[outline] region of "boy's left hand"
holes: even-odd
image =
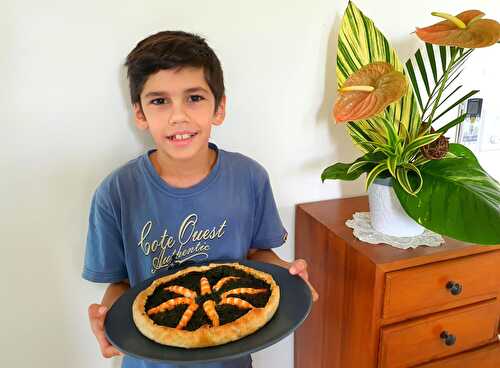
[[[314,288],[310,283],[308,279],[307,264],[307,262],[303,259],[297,259],[290,264],[289,270],[290,274],[300,276],[308,285],[311,290],[313,299],[314,302],[318,300],[319,296],[319,295]]]

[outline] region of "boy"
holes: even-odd
[[[118,297],[130,287],[170,267],[182,266],[184,262],[215,260],[223,258],[248,259],[278,264],[307,280],[307,265],[303,259],[289,263],[282,260],[269,248],[280,246],[285,242],[287,234],[279,217],[266,171],[256,162],[240,154],[223,151],[209,141],[212,125],[221,125],[224,119],[226,102],[222,70],[217,56],[201,37],[183,32],[166,31],[155,34],[141,41],[127,57],[128,78],[136,125],[140,129],[149,131],[157,148],[129,162],[109,175],[99,186],[94,195],[91,208],[83,277],[89,281],[110,283],[100,304],[92,304],[89,308],[90,323],[104,358],[122,354],[105,338],[103,327],[106,312]],[[250,355],[233,361],[198,366],[208,368],[231,367],[246,368],[251,366]],[[174,367],[170,365],[152,363],[125,356],[122,367]],[[311,287],[315,300],[318,294]]]

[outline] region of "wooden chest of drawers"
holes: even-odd
[[[309,276],[321,295],[307,321],[295,332],[295,368],[397,368],[408,367],[431,368],[500,368],[500,343],[498,339],[500,311],[500,246],[479,246],[448,239],[444,245],[435,248],[425,247],[409,250],[402,250],[384,245],[371,245],[356,239],[344,222],[355,212],[368,211],[367,197],[352,198],[301,204],[296,207],[295,258],[303,258],[309,261]]]

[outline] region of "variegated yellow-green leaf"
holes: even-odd
[[[421,147],[431,143],[433,142],[441,136],[441,133],[433,133],[418,138],[414,140],[410,143],[404,148],[404,152],[403,154],[406,161],[410,159],[411,155]]]
[[[398,143],[400,139],[396,130],[393,124],[386,119],[382,118],[383,119],[377,119],[377,121],[381,121],[385,129],[386,134],[387,142],[390,146],[395,148]]]
[[[404,68],[395,51],[381,32],[375,26],[372,20],[364,15],[351,0],[347,7],[340,26],[338,42],[337,65],[336,71],[339,89],[343,86],[349,76],[364,66],[374,62],[382,61],[391,64],[395,70],[405,74]],[[395,124],[404,124],[410,138],[418,136],[420,124],[420,114],[411,88],[408,88],[405,95],[398,101],[390,105],[384,110],[383,114],[387,120]],[[373,129],[376,124],[372,119],[353,122],[347,124],[350,135],[359,135],[359,130],[368,129]]]
[[[367,190],[368,188],[379,175],[383,172],[387,170],[387,162],[385,161],[380,163],[376,166],[367,174],[367,178],[365,184],[365,189]]]
[[[371,143],[375,148],[374,153],[377,152],[382,152],[388,156],[393,155],[394,153],[393,147],[390,146],[386,144]]]
[[[398,164],[398,157],[395,155],[391,156],[389,156],[386,161],[387,163],[387,167],[390,173],[393,177],[396,177],[396,168]]]
[[[421,175],[420,170],[414,165],[409,163],[405,163],[400,167],[397,168],[397,176],[396,174],[397,181],[408,194],[413,195],[417,194],[421,189],[423,185],[423,179]],[[417,176],[416,177],[417,182],[416,189],[413,189],[412,185],[409,179],[408,175],[410,171],[414,172]]]
[[[354,163],[352,163],[347,172],[348,175],[353,172],[357,171],[363,167],[364,166],[366,166],[372,164],[372,162],[370,161],[359,161]]]

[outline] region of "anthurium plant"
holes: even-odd
[[[478,244],[500,244],[500,185],[480,165],[473,153],[463,145],[448,142],[445,133],[465,120],[466,113],[449,121],[443,121],[447,113],[479,91],[475,90],[463,93],[458,82],[466,60],[476,48],[493,46],[500,40],[500,24],[494,20],[486,19],[480,10],[468,10],[455,16],[436,12],[432,14],[444,20],[428,27],[416,28],[415,35],[423,41],[423,45],[405,64],[401,63],[395,51],[370,18],[364,15],[353,3],[349,1],[339,31],[337,61],[338,94],[332,112],[333,119],[338,123],[346,123],[349,135],[364,154],[352,163],[337,163],[325,169],[321,177],[323,181],[327,179],[354,180],[366,172],[366,189],[378,178],[392,177],[393,188],[402,206],[409,216],[428,229],[453,238]]]

